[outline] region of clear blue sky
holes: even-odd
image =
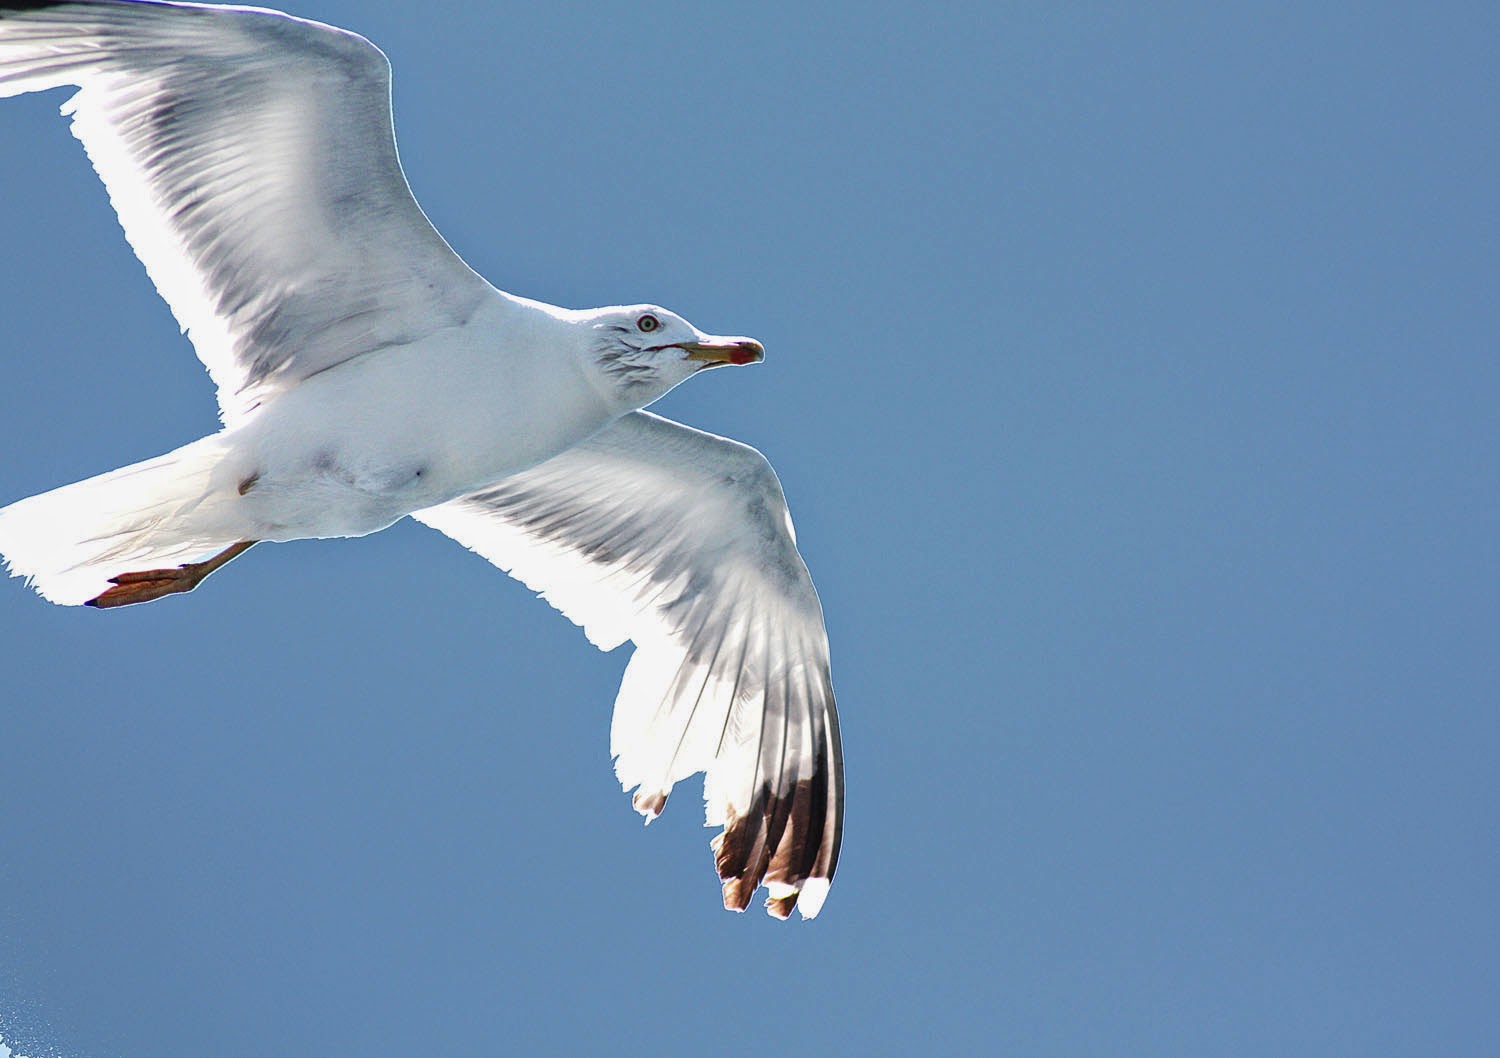
[[[1300,1056],[1489,1054],[1500,1034],[1496,759],[1500,759],[1500,424],[1497,8],[1492,4],[1244,5],[745,5],[729,15],[699,3],[419,4],[308,0],[293,11],[365,32],[393,58],[399,144],[418,199],[466,260],[503,289],[569,306],[659,300],[710,330],[761,337],[766,364],[689,383],[657,409],[762,447],[781,474],[828,617],[848,764],[848,828],[838,880],[817,922],[723,913],[692,789],[645,831],[612,778],[607,717],[626,652],[603,656],[528,591],[430,530],[408,522],[373,538],[259,548],[192,595],[115,613],[49,607],[14,581],[0,584],[0,1035],[20,1053],[79,1057],[421,1054]],[[0,103],[0,503],[170,449],[215,427],[212,387],[128,248],[52,94]]]

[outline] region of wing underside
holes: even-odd
[[[566,454],[488,488],[415,515],[522,580],[582,627],[595,644],[610,650],[628,638],[636,643],[615,704],[610,742],[619,778],[648,819],[661,811],[675,782],[702,771],[708,824],[725,828],[713,844],[727,907],[743,910],[762,883],[769,889],[768,910],[782,918],[799,906],[805,918],[817,914],[836,866],[842,828],[842,758],[821,608],[795,544],[779,482],[762,456],[751,448],[637,411]]]
[[[81,88],[63,107],[106,187],[129,241],[219,388],[221,413],[230,422],[282,388],[361,353],[464,321],[490,290],[438,236],[410,194],[396,154],[389,99],[390,67],[380,50],[353,33],[269,11],[179,4],[79,0],[54,3],[0,1],[0,97],[72,84]]]

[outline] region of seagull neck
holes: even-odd
[[[560,372],[579,385],[566,387],[579,396],[588,395],[594,407],[585,415],[601,428],[627,412],[635,410],[635,405],[621,399],[621,394],[597,368],[593,348],[594,335],[583,311],[563,308],[501,291],[495,319],[521,346],[536,350],[546,350],[546,365],[537,365],[547,372]]]
[[[536,335],[546,333],[550,340],[536,343],[536,347],[551,349],[569,373],[586,385],[579,387],[597,398],[600,428],[619,417],[638,408],[639,404],[633,401],[599,369],[592,321],[598,310],[568,309],[502,292],[504,303],[501,318],[519,333]]]

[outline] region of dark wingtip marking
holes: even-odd
[[[765,904],[769,913],[784,921],[796,906],[801,887],[812,878],[830,879],[832,871],[821,868],[829,856],[828,802],[827,775],[821,759],[815,777],[797,782],[786,795],[777,796],[765,785],[745,815],[730,814],[723,832],[711,842],[724,891],[726,909],[745,910],[758,887],[769,881],[791,886],[799,890],[782,897],[770,896]]]
[[[667,801],[667,794],[658,791],[647,793],[638,791],[632,798],[633,807],[639,812],[648,816],[648,821],[655,818],[661,814]]]
[[[748,907],[758,886],[758,881],[753,881],[749,876],[741,878],[733,878],[725,880],[723,886],[724,907],[728,910],[739,912],[744,912]]]

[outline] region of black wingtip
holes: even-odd
[[[7,12],[21,12],[41,10],[54,7],[63,6],[66,0],[0,0],[0,14]]]

